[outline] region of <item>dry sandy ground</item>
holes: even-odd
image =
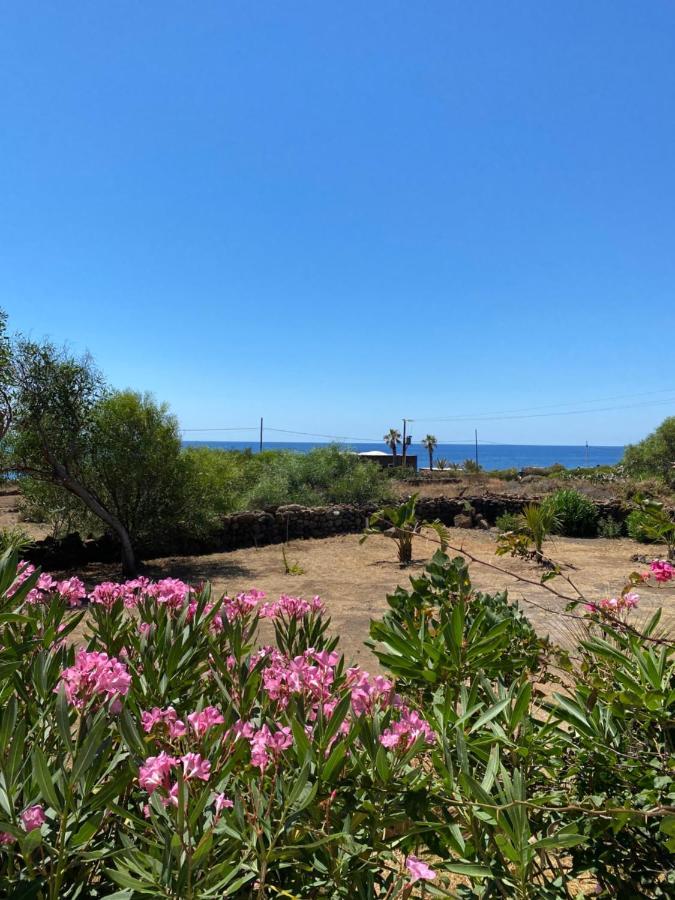
[[[153,577],[176,576],[191,582],[210,580],[217,592],[235,593],[255,586],[274,598],[283,593],[308,597],[320,595],[328,607],[334,630],[348,659],[372,667],[375,661],[363,643],[367,638],[370,621],[387,609],[386,595],[400,584],[407,584],[409,575],[420,571],[436,546],[422,539],[416,540],[414,565],[406,571],[397,565],[394,542],[383,536],[372,536],[362,545],[357,534],[330,538],[290,542],[286,549],[289,562],[297,562],[304,571],[297,576],[285,575],[280,544],[197,557],[180,557],[149,561],[147,574]],[[566,604],[539,584],[542,570],[530,563],[495,556],[495,535],[487,531],[450,529],[450,543],[490,563],[535,581],[526,585],[501,572],[472,562],[471,570],[474,583],[480,590],[495,591],[508,587],[511,598],[518,599],[540,633],[563,645],[570,644],[570,632],[578,628],[578,620],[561,615]],[[563,566],[563,570],[589,598],[601,598],[621,589],[630,571],[643,571],[644,564],[631,562],[631,555],[645,552],[645,547],[627,539],[561,539],[545,543],[545,551]],[[663,624],[672,631],[675,620],[675,584],[654,588],[642,588],[640,610],[632,616],[636,624],[660,606],[664,608]],[[109,567],[93,566],[81,574],[89,581],[120,575]],[[558,578],[552,583],[571,596],[571,588]]]

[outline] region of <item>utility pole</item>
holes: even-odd
[[[475,460],[477,467],[478,465],[478,442],[477,429],[475,429]]]
[[[402,467],[406,467],[406,437],[407,421],[404,417],[403,422],[403,428],[402,451]]]
[[[263,448],[263,417],[261,417],[260,420],[260,430],[259,447],[259,451],[262,452]]]

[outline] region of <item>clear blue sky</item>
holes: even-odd
[[[475,416],[486,439],[511,442],[620,443],[639,438],[675,409],[673,338],[675,313],[675,4],[669,0],[397,2],[203,2],[23,3],[0,8],[0,301],[15,328],[91,351],[114,385],[148,390],[170,403],[185,427],[255,424],[261,414],[270,425],[331,434],[377,437],[403,417],[470,416],[465,422],[417,422],[412,429],[455,440],[471,436]],[[569,410],[593,408],[583,400],[626,398],[594,405],[634,407],[583,415],[486,421],[480,415],[570,402]]]

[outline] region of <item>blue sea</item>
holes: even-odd
[[[559,463],[568,468],[587,467],[616,464],[622,459],[624,446],[617,446],[531,445],[491,444],[478,442],[478,461],[483,468],[488,470],[540,466],[548,466]],[[434,454],[434,461],[444,458],[450,462],[461,463],[468,458],[475,459],[476,448],[474,444],[438,444]],[[249,448],[255,453],[259,450],[258,442],[234,441],[193,441],[184,441],[185,446],[206,446],[223,449],[242,450]],[[307,452],[313,448],[326,446],[326,443],[298,442],[269,442],[265,441],[262,448],[269,450],[291,450],[299,452]],[[417,455],[419,468],[428,467],[428,453],[422,445],[414,443],[408,449],[409,454]],[[354,443],[344,446],[357,452],[376,450],[387,452],[387,447],[382,443]]]

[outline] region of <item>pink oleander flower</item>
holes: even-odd
[[[658,582],[667,582],[675,577],[675,567],[666,561],[656,560],[650,564],[650,575]]]
[[[402,706],[400,718],[381,734],[380,743],[388,749],[396,749],[400,747],[406,751],[421,735],[426,743],[433,743],[436,737],[434,732],[425,720],[421,717],[417,711],[412,711]]]
[[[33,805],[24,810],[19,817],[26,832],[29,832],[39,828],[45,823],[46,819],[44,808],[40,805]]]
[[[263,605],[260,610],[260,616],[266,618],[273,618],[284,616],[290,619],[300,619],[313,613],[319,613],[324,612],[325,608],[319,596],[315,596],[311,601],[307,601],[302,598],[285,595],[281,595],[277,601],[271,602]]]
[[[233,621],[249,614],[255,610],[265,596],[265,592],[255,589],[248,590],[250,591],[240,593],[233,598],[227,597],[222,597],[222,605],[221,609],[228,621]]]
[[[249,741],[251,749],[251,764],[255,767],[259,768],[262,773],[272,759],[277,757],[281,752],[291,746],[293,742],[290,727],[277,726],[278,730],[273,734],[265,723],[260,730],[255,731]]]
[[[17,840],[15,837],[7,832],[0,832],[0,845],[8,845],[13,843]]]
[[[372,713],[376,707],[399,706],[401,702],[399,695],[395,694],[392,682],[380,675],[372,677],[368,672],[357,667],[353,667],[347,670],[347,685],[351,691],[351,700],[354,713],[358,716]]]
[[[330,654],[309,649],[302,654],[291,659],[272,648],[264,657],[268,662],[262,672],[264,689],[270,698],[276,701],[281,708],[286,708],[292,695],[302,694],[310,702],[314,704],[325,703],[331,699],[331,691],[334,679],[334,667],[339,659],[339,654]]]
[[[196,753],[188,753],[181,758],[183,766],[183,773],[186,781],[196,778],[207,782],[210,776],[211,762],[202,758],[200,754]]]
[[[126,593],[124,585],[112,582],[105,582],[96,586],[90,594],[90,602],[102,606],[108,611],[112,609],[117,601],[122,600],[123,602]]]
[[[166,752],[161,752],[158,756],[148,757],[145,762],[139,769],[139,785],[150,794],[159,789],[163,789],[168,794],[170,787],[170,777],[173,767],[179,763],[179,759],[169,756]]]
[[[618,597],[604,598],[596,602],[584,604],[584,609],[590,613],[608,613],[612,615],[635,608],[638,605],[640,598],[638,594],[634,592],[629,592]]]
[[[172,611],[176,611],[182,609],[187,601],[193,589],[187,584],[178,579],[171,578],[167,578],[154,583],[150,583],[143,588],[143,593],[147,596],[153,597],[159,605],[163,605]]]
[[[217,634],[223,630],[223,620],[220,613],[216,613],[211,620],[209,624],[209,630],[212,632]],[[187,609],[187,621],[192,621],[197,611],[199,604],[197,600],[194,599],[189,602]],[[208,616],[214,608],[214,604],[206,603],[202,612],[204,617]]]
[[[143,711],[141,714],[141,723],[143,728],[146,733],[150,733],[157,728],[165,728],[169,737],[173,739],[183,737],[187,732],[187,728],[182,720],[178,719],[178,715],[173,707],[162,709],[156,707],[149,711]]]
[[[223,793],[218,793],[215,798],[215,810],[217,817],[221,813],[223,809],[230,809],[234,807],[234,802]]]
[[[201,737],[208,729],[216,725],[224,723],[224,719],[221,713],[217,708],[209,706],[199,712],[190,713],[187,718],[197,737]]]
[[[30,590],[26,596],[26,602],[32,605],[47,603],[56,587],[57,583],[53,577],[46,573],[40,574],[34,587]],[[26,578],[21,578],[22,583]],[[30,567],[34,571],[34,567]]]
[[[36,570],[34,566],[26,561],[22,560],[18,565],[17,574],[13,582],[7,590],[7,597],[12,597],[17,592],[20,587],[30,576],[34,574]]]
[[[410,883],[413,884],[419,881],[430,881],[436,879],[436,872],[426,864],[415,856],[411,855],[407,857],[405,864],[411,875]]]
[[[124,664],[115,658],[103,653],[81,650],[77,653],[75,665],[62,671],[59,682],[64,684],[66,696],[70,704],[79,709],[83,709],[93,698],[110,699],[117,701],[128,693],[131,682],[131,678]],[[59,686],[54,691],[58,692]]]
[[[140,597],[147,591],[151,584],[150,580],[142,575],[134,579],[128,580],[124,585],[125,591],[124,602],[126,608],[135,608],[138,604]]]
[[[69,606],[74,607],[78,605],[86,596],[86,589],[84,584],[78,577],[73,577],[63,580],[57,583],[56,588],[57,592],[68,602]]]

